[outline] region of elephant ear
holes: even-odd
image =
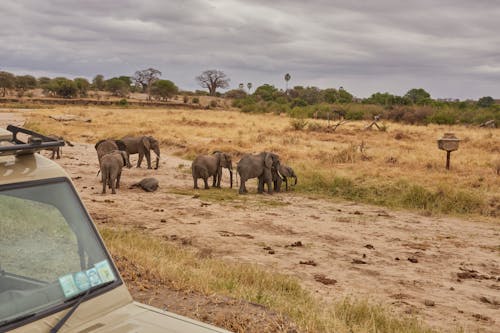
[[[101,140],[100,140],[96,143],[94,147],[95,147],[96,151],[98,147],[102,142],[106,141],[107,140],[103,139]]]
[[[267,168],[271,168],[273,164],[272,154],[268,153],[266,153],[264,160],[265,167]]]
[[[124,142],[125,141],[119,140],[115,140],[115,142],[117,146],[120,151],[126,151],[126,146]]]
[[[150,138],[146,136],[142,138],[142,142],[144,146],[147,149],[145,150],[150,150],[151,148],[150,142]]]

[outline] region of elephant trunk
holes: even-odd
[[[294,186],[297,185],[297,181],[298,177],[296,176],[294,176],[295,182],[294,181]]]
[[[156,157],[156,162],[155,169],[158,169],[159,167],[159,163],[160,157],[158,154]]]
[[[230,176],[230,188],[234,187],[233,186],[233,172],[230,168],[229,170]]]

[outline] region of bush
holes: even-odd
[[[296,119],[291,119],[290,122],[291,126],[293,130],[303,130],[306,126],[309,123],[303,118],[298,118]]]
[[[197,97],[193,97],[192,99],[192,103],[195,104],[199,104],[199,98]]]
[[[364,112],[361,110],[349,110],[346,112],[345,119],[348,120],[360,120],[364,119]]]
[[[218,104],[216,100],[211,100],[209,104],[209,105],[211,108],[215,108],[219,105]]]
[[[186,105],[189,101],[189,100],[188,96],[184,95],[183,97],[183,101]]]
[[[122,106],[127,106],[128,104],[128,103],[127,99],[124,98],[120,99],[117,103],[117,105]]]
[[[229,98],[238,99],[242,99],[246,97],[247,97],[247,93],[244,90],[240,89],[234,89],[227,91],[224,95],[224,97]]]

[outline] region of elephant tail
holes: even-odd
[[[99,169],[96,175],[96,177],[98,177],[101,171],[100,169]]]
[[[297,185],[298,178],[295,174],[294,179],[295,179],[294,186]]]

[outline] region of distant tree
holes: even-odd
[[[288,92],[288,83],[291,78],[291,75],[288,73],[286,73],[284,77],[286,84],[286,90],[284,91]]]
[[[256,88],[254,95],[260,97],[262,100],[267,101],[271,101],[275,99],[279,94],[279,93],[278,89],[273,86],[274,85],[265,84]]]
[[[92,88],[97,91],[103,91],[105,88],[105,83],[104,76],[100,74],[98,74],[93,78],[92,83]]]
[[[87,96],[88,91],[90,87],[90,85],[89,81],[85,78],[76,78],[73,80],[77,87],[79,96],[83,97]]]
[[[3,71],[0,71],[0,88],[2,92],[2,96],[5,97],[8,90],[13,89],[15,86],[15,81],[16,83],[15,76],[11,73]]]
[[[132,78],[129,76],[120,76],[117,78],[125,82],[128,86],[132,86],[133,82]]]
[[[420,104],[425,104],[431,101],[430,97],[431,97],[429,93],[423,89],[421,88],[415,88],[410,90],[403,96],[406,98],[412,103],[422,105]]]
[[[339,98],[339,93],[336,89],[332,88],[328,88],[321,91],[322,98],[321,98],[324,102],[329,103],[336,103]]]
[[[340,89],[338,90],[339,94],[338,102],[341,103],[351,103],[353,100],[353,95],[348,92],[348,91],[344,89]]]
[[[224,95],[224,97],[236,99],[241,99],[247,97],[247,94],[244,90],[240,89],[234,89],[227,91]]]
[[[105,81],[105,90],[111,92],[113,96],[124,97],[126,97],[129,92],[130,86],[125,81],[120,79],[120,78],[115,77]]]
[[[153,83],[151,87],[151,95],[155,98],[166,101],[170,98],[177,94],[179,90],[178,88],[172,81],[168,80],[158,80]]]
[[[16,76],[15,81],[15,87],[17,91],[19,96],[23,96],[26,90],[32,89],[36,88],[37,84],[37,82],[36,78],[30,75],[25,75],[21,76]]]
[[[248,92],[250,93],[252,87],[252,83],[250,82],[247,83]]]
[[[37,80],[37,86],[42,89],[45,90],[48,84],[50,83],[51,79],[48,77],[39,77]]]
[[[486,108],[491,106],[495,104],[495,100],[490,96],[484,96],[479,99],[476,104],[477,106]]]
[[[223,71],[212,69],[214,70],[207,70],[203,72],[198,76],[196,78],[201,87],[209,89],[209,95],[214,96],[218,87],[224,89],[228,87],[230,79],[226,75]]]
[[[147,93],[149,99],[151,95],[151,87],[154,82],[157,81],[162,74],[159,70],[152,68],[148,68],[148,69],[136,71],[133,78],[134,81],[137,86],[141,87],[142,91],[143,92]]]
[[[74,81],[68,79],[63,77],[58,77],[51,80],[47,88],[47,90],[51,95],[60,97],[65,98],[75,98],[78,92],[78,89]]]

